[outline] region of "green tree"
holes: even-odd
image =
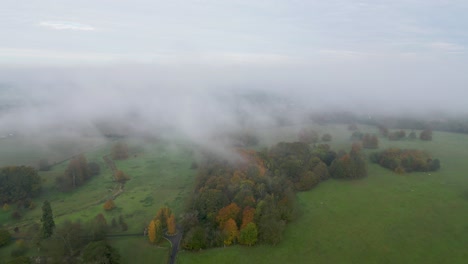
[[[120,263],[120,255],[117,250],[112,247],[104,241],[96,241],[88,244],[83,250],[82,256],[85,263],[95,263],[112,264],[116,264]]]
[[[45,238],[49,238],[52,234],[55,227],[55,222],[54,222],[52,210],[49,201],[45,200],[42,207],[42,215],[41,219],[42,225],[42,237]]]
[[[241,229],[239,239],[239,243],[245,245],[251,246],[255,244],[257,242],[258,238],[258,232],[257,227],[254,222],[249,222],[245,227]]]

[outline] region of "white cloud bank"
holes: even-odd
[[[96,29],[95,28],[89,25],[82,24],[73,22],[59,21],[44,21],[39,23],[39,25],[45,27],[57,30],[70,30],[89,31],[93,31]]]

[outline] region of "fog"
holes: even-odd
[[[0,117],[0,129],[2,134],[14,132],[35,137],[79,136],[104,133],[161,135],[163,131],[170,131],[202,144],[210,144],[213,136],[230,131],[249,130],[277,125],[280,119],[296,124],[306,123],[311,113],[347,111],[365,115],[411,115],[430,118],[435,113],[460,114],[468,113],[465,101],[468,91],[464,88],[467,81],[466,68],[456,66],[456,61],[434,61],[430,64],[407,59],[381,61],[377,59],[371,62],[354,58],[335,60],[329,59],[327,64],[317,64],[308,62],[256,64],[245,62],[204,64],[195,62],[175,65],[139,64],[120,64],[99,66],[63,67],[4,67],[0,73],[1,85],[2,111]],[[447,69],[447,63],[455,66]]]
[[[176,133],[199,143],[208,144],[214,135],[237,129],[245,130],[274,126],[282,119],[297,125],[307,121],[311,113],[341,111],[349,111],[366,116],[385,115],[399,115],[436,118],[442,115],[464,115],[468,114],[467,99],[468,66],[465,10],[468,6],[462,1],[400,1],[384,2],[339,0],[335,1],[181,1],[148,1],[103,3],[66,1],[60,5],[48,1],[20,5],[15,1],[6,1],[0,20],[3,31],[0,51],[0,134],[16,132],[33,137],[38,135],[73,136],[108,133],[113,130],[123,134],[134,133],[155,135]]]

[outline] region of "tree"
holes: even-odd
[[[11,234],[6,230],[2,228],[0,228],[0,247],[1,247],[7,244],[11,241]]]
[[[87,162],[86,157],[82,154],[78,156],[71,159],[65,172],[63,176],[56,179],[57,184],[62,191],[68,191],[82,185],[86,181],[91,177],[90,169]]]
[[[241,210],[239,206],[235,203],[234,202],[219,210],[216,219],[219,224],[220,228],[223,228],[224,224],[230,219],[237,219],[239,214]]]
[[[42,237],[45,238],[49,238],[52,234],[55,227],[55,222],[54,222],[52,210],[49,201],[45,200],[42,207],[42,215],[41,219],[42,225]]]
[[[243,228],[248,224],[254,221],[255,212],[255,208],[253,208],[249,206],[248,206],[244,208],[242,215],[242,223],[241,228]]]
[[[167,231],[169,235],[174,235],[176,232],[176,225],[175,218],[174,214],[170,213],[172,214],[167,219],[167,225],[168,231]]]
[[[156,225],[154,220],[151,220],[149,225],[148,226],[148,238],[150,242],[154,244],[156,240]]]
[[[159,242],[161,240],[162,236],[162,226],[160,220],[156,220],[152,219],[148,227],[148,237],[150,241],[150,243],[154,244]]]
[[[245,227],[241,229],[239,237],[239,243],[245,245],[251,246],[255,244],[257,242],[258,238],[258,232],[257,227],[254,222],[249,222]]]
[[[41,187],[41,179],[35,169],[31,167],[25,166],[9,166],[0,168],[0,204],[8,203],[12,203],[20,201],[26,201],[36,196],[40,193]]]
[[[224,225],[223,231],[224,241],[224,245],[228,246],[235,242],[237,239],[239,235],[239,231],[238,230],[237,225],[234,219],[230,218],[231,219],[228,219]]]
[[[421,140],[430,141],[432,140],[432,130],[430,129],[427,129],[423,130],[420,134],[420,138]]]
[[[108,229],[107,221],[103,214],[101,213],[97,215],[96,215],[94,219],[89,223],[91,228],[91,234],[92,240],[96,241],[105,239]]]
[[[103,206],[103,208],[107,211],[109,211],[115,208],[115,204],[113,200],[112,199],[108,199],[110,200],[107,200]]]
[[[99,263],[112,264],[116,264],[120,263],[120,255],[117,250],[116,250],[104,241],[95,241],[97,242],[92,242],[87,245],[83,250],[83,260],[87,263]]]
[[[115,181],[122,183],[123,183],[128,180],[130,179],[129,176],[122,171],[121,170],[117,170],[114,175]]]

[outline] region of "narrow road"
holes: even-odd
[[[175,235],[171,236],[165,234],[164,237],[165,238],[170,241],[172,248],[170,256],[168,262],[170,264],[175,264],[176,258],[180,245],[181,239],[182,241],[183,234],[181,231],[177,231],[179,232]],[[179,227],[178,230],[181,230]]]

